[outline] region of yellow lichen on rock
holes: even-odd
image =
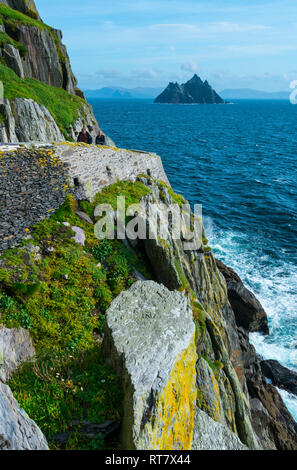
[[[195,405],[197,393],[195,382],[195,365],[197,358],[196,353],[195,340],[194,335],[188,348],[178,359],[172,370],[168,384],[158,396],[153,415],[149,422],[146,425],[140,437],[138,448],[145,448],[144,440],[147,444],[149,436],[150,444],[148,450],[190,450],[192,446],[195,414]]]

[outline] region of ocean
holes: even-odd
[[[267,312],[271,334],[268,338],[258,334],[251,334],[251,340],[259,354],[267,359],[275,359],[297,372],[297,252],[296,248],[297,228],[297,107],[286,101],[238,101],[228,105],[176,105],[154,104],[150,101],[108,101],[91,99],[95,114],[101,126],[119,147],[152,151],[160,155],[170,181],[175,191],[184,195],[193,204],[202,204],[207,236],[216,256],[236,271],[245,283],[256,295]],[[297,422],[297,398],[284,391],[279,392]]]

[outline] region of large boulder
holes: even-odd
[[[250,332],[260,332],[264,334],[269,334],[268,319],[265,311],[260,303],[252,292],[246,288],[240,278],[231,268],[226,266],[220,261],[216,259],[217,266],[223,275],[227,283],[228,293],[228,298],[235,315],[237,325],[244,328]]]
[[[29,331],[22,328],[14,329],[0,328],[0,379],[2,382],[6,382],[14,371],[18,368],[20,364],[34,357],[35,351]]]
[[[114,367],[120,377],[124,391],[124,412],[122,430],[123,449],[151,450],[189,450],[192,446],[196,397],[195,376],[196,351],[195,346],[195,328],[192,318],[192,312],[186,297],[178,292],[171,292],[163,286],[151,281],[142,282],[138,281],[129,290],[120,294],[112,303],[107,313],[106,329],[103,346],[103,351],[108,363]]]
[[[0,382],[0,450],[48,450],[48,446],[45,437],[34,421],[32,421],[24,411],[19,406],[16,400],[15,400],[9,387]]]
[[[297,395],[297,373],[281,365],[278,361],[274,360],[265,360],[261,362],[261,368],[263,373],[265,377],[269,378],[276,387],[283,389],[293,394]]]

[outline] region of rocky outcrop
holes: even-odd
[[[193,438],[192,450],[238,450],[248,450],[248,449],[228,427],[211,419],[208,415],[199,409],[196,409],[195,422]]]
[[[267,383],[262,373],[260,361],[256,354],[255,348],[249,342],[248,332],[239,327],[238,332],[244,360],[244,370],[251,410],[253,428],[257,434],[263,448],[269,450],[273,449],[282,450],[297,450],[297,425],[287,409],[279,393],[275,387]]]
[[[0,12],[1,28],[4,37],[1,43],[0,52],[4,64],[16,74],[21,80],[25,79],[24,92],[21,81],[15,83],[15,100],[10,89],[9,100],[5,99],[1,105],[0,141],[9,143],[35,141],[44,142],[65,140],[65,135],[69,139],[76,140],[79,133],[84,126],[95,137],[100,129],[93,112],[91,106],[86,103],[84,95],[77,87],[77,81],[72,71],[66,47],[62,42],[62,32],[46,25],[40,19],[33,1],[18,0],[0,1],[0,2],[29,16],[21,15],[16,19],[12,9],[7,8]],[[47,90],[43,89],[37,100],[34,86],[26,78],[32,78],[52,87],[61,88],[65,90],[70,94],[77,96],[75,105],[78,107],[77,116],[66,129],[64,123],[59,121],[58,116],[53,117],[47,108],[50,99],[47,95]],[[4,98],[7,83],[10,79],[5,70],[0,69],[0,79],[4,84]],[[30,95],[30,87],[32,87],[32,99],[27,99]],[[51,88],[48,93],[54,93]],[[33,22],[31,18],[39,20]]]
[[[142,242],[147,255],[155,271],[157,279],[171,290],[183,290],[191,296],[196,327],[196,346],[198,358],[202,356],[211,367],[207,367],[200,358],[195,368],[202,378],[197,377],[198,390],[197,399],[197,406],[209,415],[209,417],[227,426],[230,430],[238,435],[241,441],[250,448],[285,449],[295,448],[297,441],[294,421],[275,388],[267,384],[261,370],[260,364],[254,349],[249,342],[248,331],[236,324],[236,319],[228,299],[228,289],[224,278],[217,267],[216,261],[210,249],[203,244],[207,242],[202,225],[201,228],[201,239],[196,241],[196,249],[185,250],[182,240],[170,237],[165,241],[157,237]],[[167,207],[174,202],[169,188],[144,178],[140,179],[150,187],[151,193],[141,201],[147,205],[152,203],[157,206],[160,220],[168,218]]]
[[[199,359],[196,370],[203,376],[197,379],[198,390],[197,399],[197,406],[205,411],[213,418],[226,424],[232,432],[236,433],[242,442],[252,449],[258,449],[258,443],[251,424],[248,402],[243,392],[243,386],[245,385],[244,372],[240,346],[236,330],[234,315],[228,301],[226,285],[224,279],[216,267],[215,260],[209,249],[204,251],[203,238],[204,233],[201,219],[197,218],[197,230],[195,244],[195,248],[186,249],[183,241],[184,233],[181,238],[173,238],[171,231],[166,241],[156,234],[142,242],[145,250],[159,282],[163,284],[171,291],[178,290],[185,292],[191,299],[196,328],[196,348],[198,355],[208,359],[213,363],[215,373],[206,368],[204,362]],[[161,226],[168,218],[168,208],[176,201],[180,203],[185,202],[182,198],[178,198],[167,185],[141,177],[140,181],[147,184],[150,189],[150,194],[142,199],[143,213],[149,213],[149,208],[153,204],[157,211]]]
[[[127,291],[120,294],[113,302],[107,313],[107,321],[103,347],[107,361],[115,368],[121,380],[124,391],[124,413],[122,429],[123,445],[125,449],[158,450],[189,450],[192,446],[196,398],[195,373],[196,352],[195,347],[195,328],[190,307],[185,296],[177,292],[170,292],[163,286],[150,281],[144,282],[138,281]]]
[[[155,103],[180,104],[193,104],[198,103],[221,104],[225,103],[223,99],[212,88],[207,81],[203,81],[195,74],[192,79],[184,84],[180,85],[177,83],[170,83],[164,91],[155,99]]]
[[[281,365],[278,361],[274,360],[265,360],[261,362],[261,368],[264,376],[271,380],[273,385],[281,389],[283,389],[293,394],[297,395],[297,373]]]
[[[21,142],[34,141],[45,142],[62,141],[63,137],[55,121],[48,110],[43,106],[38,104],[31,99],[23,99],[17,98],[10,103],[7,99],[4,100],[4,104],[0,105],[2,112],[6,119],[4,125],[0,129],[0,140],[6,142]]]
[[[19,76],[24,77],[34,78],[52,86],[63,88],[74,95],[77,82],[72,71],[66,48],[62,43],[62,32],[49,27],[43,23],[36,22],[36,26],[29,22],[15,21],[12,23],[10,17],[3,14],[2,18],[4,31],[10,38],[23,46],[26,52],[19,63],[20,73],[14,68],[11,58],[4,53],[4,58],[7,65],[13,69]],[[11,2],[0,2],[1,3],[9,3],[11,7],[28,15],[27,11],[35,12],[38,15],[34,2],[26,7],[24,1],[15,0]],[[7,48],[5,44],[4,51]]]
[[[48,446],[45,437],[37,426],[19,406],[16,400],[15,400],[9,387],[0,382],[0,450],[48,450]]]
[[[9,379],[12,373],[17,370],[20,364],[34,357],[35,351],[29,331],[22,328],[16,329],[0,328],[0,381],[5,382]]]
[[[216,260],[217,267],[223,275],[226,280],[228,291],[228,298],[236,318],[236,324],[244,328],[250,332],[260,332],[265,334],[269,334],[268,319],[265,311],[260,303],[252,292],[246,288],[240,278],[231,268],[226,266],[221,261]]]
[[[5,44],[3,48],[3,55],[5,62],[20,78],[24,79],[24,73],[23,66],[20,54],[18,50],[11,44]]]

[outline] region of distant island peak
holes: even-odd
[[[216,92],[209,84],[207,80],[203,82],[201,78],[196,74],[185,84],[181,84],[170,82],[164,91],[155,99],[154,103],[181,104],[224,104],[225,102]]]

